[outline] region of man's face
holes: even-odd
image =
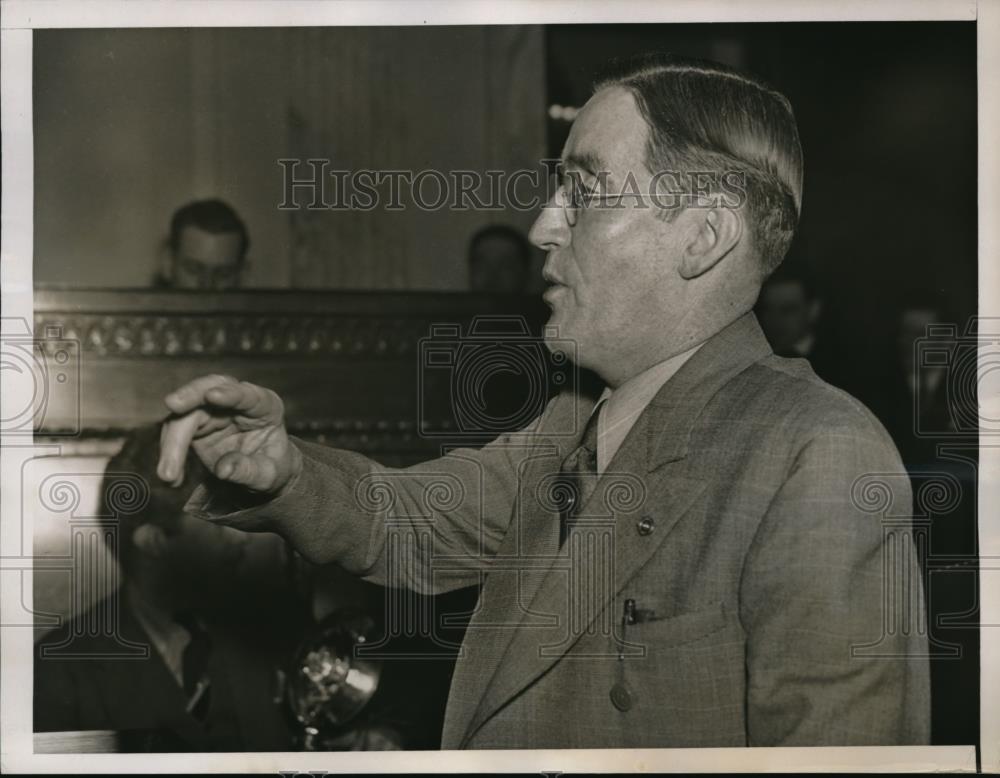
[[[927,336],[929,326],[941,323],[941,314],[932,308],[910,308],[903,311],[900,318],[900,324],[897,347],[900,363],[906,372],[913,372],[915,359],[915,345],[918,340]],[[935,367],[921,366],[921,371],[932,372]]]
[[[764,285],[758,304],[758,309],[761,325],[774,351],[780,353],[788,352],[798,343],[810,334],[813,322],[812,306],[801,283],[791,280],[774,282]]]
[[[487,235],[476,242],[470,256],[470,286],[472,291],[508,294],[524,293],[527,281],[527,263],[520,246],[509,238],[498,235]]]
[[[529,236],[534,244],[548,252],[542,276],[552,285],[543,297],[552,310],[548,326],[557,328],[555,337],[574,341],[579,365],[597,370],[606,380],[623,379],[671,354],[669,344],[680,339],[687,315],[682,281],[678,274],[680,235],[678,220],[669,223],[649,198],[623,197],[619,207],[593,204],[577,210],[573,227],[557,202],[551,202],[539,214]],[[577,115],[562,156],[564,174],[576,175],[584,187],[600,187],[596,194],[619,193],[630,174],[641,192],[648,193],[652,176],[645,163],[648,128],[630,91],[614,86],[597,92]],[[650,361],[646,354],[660,354]]]
[[[237,232],[213,233],[192,225],[182,228],[171,264],[171,280],[173,288],[186,289],[224,290],[238,287],[242,265],[240,254],[241,237]]]
[[[180,515],[176,533],[169,537],[171,556],[181,564],[204,570],[236,566],[242,558],[247,540],[246,534],[234,529],[193,517],[185,513]]]
[[[166,536],[166,548],[161,560],[161,572],[170,578],[174,598],[178,600],[208,606],[225,601],[236,587],[241,563],[245,556],[248,538],[245,533],[196,518],[186,514],[180,514],[174,531]]]

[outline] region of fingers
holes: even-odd
[[[277,420],[281,415],[280,401],[275,393],[263,388],[246,382],[224,383],[210,387],[205,393],[206,400],[212,405],[231,409],[245,416],[256,418],[265,418],[272,416]]]
[[[252,457],[237,451],[232,451],[220,457],[215,467],[215,476],[222,480],[248,487],[257,491],[268,491],[274,483],[276,476],[276,469],[273,462],[263,457]]]
[[[239,385],[235,378],[228,376],[214,374],[197,378],[167,395],[165,402],[168,408],[174,413],[179,415],[187,413],[207,403],[206,394],[211,389],[225,385]]]
[[[210,418],[204,410],[198,410],[185,416],[169,419],[161,426],[160,455],[156,475],[176,488],[183,482],[184,466],[190,444],[200,426]]]
[[[209,375],[195,379],[171,393],[165,399],[166,406],[175,414],[182,415],[207,404],[235,411],[243,415],[255,418],[273,417],[276,422],[281,418],[282,406],[279,398],[275,393],[267,389],[223,375]]]
[[[164,401],[174,415],[164,423],[161,430],[160,457],[157,468],[158,477],[176,487],[182,483],[185,461],[193,439],[230,424],[234,415],[276,424],[281,422],[283,408],[280,398],[272,391],[222,375],[208,375],[193,380],[168,395]],[[218,478],[260,490],[265,490],[277,480],[277,465],[265,457],[251,458],[237,452],[230,452],[212,465],[206,462]],[[250,425],[258,429],[262,425]]]

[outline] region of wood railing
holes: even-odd
[[[392,463],[418,460],[459,442],[483,441],[530,418],[543,405],[546,394],[574,379],[570,362],[555,362],[537,340],[548,311],[537,298],[512,298],[467,294],[249,291],[218,293],[189,293],[140,290],[70,291],[43,289],[35,294],[34,341],[44,383],[37,390],[36,437],[68,442],[117,438],[130,429],[165,417],[164,394],[199,374],[222,373],[272,388],[284,399],[289,428],[296,435],[362,452]],[[515,394],[522,398],[493,416],[480,391],[490,377],[514,374]]]

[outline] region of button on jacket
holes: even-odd
[[[911,491],[894,445],[876,419],[857,400],[819,380],[805,361],[779,358],[771,352],[753,315],[748,313],[708,340],[665,382],[634,423],[575,520],[565,547],[559,548],[558,502],[550,494],[563,458],[577,446],[593,403],[571,393],[558,396],[526,431],[504,435],[480,450],[458,449],[439,459],[402,469],[385,468],[358,454],[296,442],[303,455],[302,473],[268,504],[237,511],[202,486],[193,496],[188,510],[240,528],[278,531],[313,562],[332,562],[375,582],[432,592],[485,583],[453,676],[442,739],[443,748],[540,748],[878,745],[927,743],[930,717],[926,635],[899,627],[892,619],[921,623],[923,597],[914,555],[892,548],[910,533]],[[884,587],[897,593],[897,608],[888,609]]]

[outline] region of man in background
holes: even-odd
[[[154,287],[173,289],[224,290],[239,288],[246,265],[246,256],[249,245],[249,235],[244,222],[229,205],[217,198],[190,202],[176,211],[171,219],[170,232],[161,262],[161,266],[154,279]]]
[[[831,384],[844,388],[847,381],[843,366],[843,360],[839,358],[831,344],[820,335],[819,326],[823,308],[821,299],[808,273],[793,263],[783,263],[763,284],[755,310],[765,335],[775,354],[782,357],[807,359],[816,374]]]
[[[894,439],[905,464],[912,471],[933,467],[938,457],[937,448],[942,439],[919,434],[921,430],[932,430],[936,433],[954,432],[955,426],[951,416],[946,384],[948,366],[944,364],[918,364],[916,357],[917,342],[926,337],[930,326],[950,323],[937,303],[919,301],[905,306],[899,313],[896,325],[893,359],[887,363],[888,373],[884,378],[881,389],[884,399],[879,409],[888,430]]]
[[[931,649],[941,657],[931,662],[932,688],[936,704],[931,714],[935,744],[957,744],[965,741],[969,718],[975,720],[976,706],[967,703],[977,698],[979,686],[979,630],[974,627],[979,597],[974,571],[977,557],[977,499],[978,445],[974,431],[978,415],[976,382],[978,343],[964,336],[969,324],[951,312],[941,292],[920,289],[909,291],[895,314],[885,348],[866,388],[866,399],[892,436],[911,479],[916,515],[923,516],[927,533],[923,552],[926,568]],[[968,718],[953,715],[955,710],[969,709]],[[939,618],[939,614],[965,614],[963,618]],[[944,492],[952,496],[946,500],[939,499]],[[953,335],[939,334],[952,328]]]
[[[528,290],[530,279],[530,269],[531,249],[527,239],[522,233],[507,225],[495,224],[479,229],[470,240],[468,254],[470,291],[500,294],[525,294]]]
[[[205,472],[194,456],[185,465],[184,489],[166,489],[154,476],[159,424],[136,430],[108,465],[102,485],[103,514],[118,520],[117,558],[124,578],[120,590],[40,641],[40,646],[65,644],[71,635],[75,658],[35,656],[34,730],[39,731],[113,730],[155,732],[171,749],[197,751],[280,751],[292,748],[281,704],[278,670],[303,631],[299,618],[271,572],[265,588],[248,584],[259,577],[243,575],[248,535],[191,518],[181,511],[187,495]],[[140,477],[149,491],[148,502],[135,513],[122,513],[114,493],[132,490]],[[148,647],[148,657],[121,656],[117,638]],[[117,611],[115,636],[86,629],[86,625],[104,624]]]

